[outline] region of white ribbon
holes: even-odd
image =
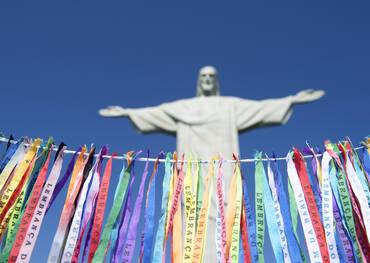
[[[84,204],[86,200],[87,196],[87,192],[89,187],[90,182],[95,172],[97,165],[98,161],[97,159],[93,167],[89,172],[88,176],[85,181],[82,188],[76,209],[70,228],[63,253],[61,262],[65,263],[66,262],[71,262],[73,255],[78,239],[79,235]]]
[[[29,262],[41,227],[45,213],[54,190],[61,171],[63,160],[64,155],[63,150],[64,152],[65,146],[60,152],[60,153],[54,164],[49,176],[43,188],[34,213],[31,221],[27,231],[26,237],[23,242],[18,256],[16,262],[21,263],[19,262],[25,263]]]
[[[303,190],[299,180],[297,172],[294,164],[289,153],[287,159],[287,170],[289,179],[291,183],[297,205],[297,208],[300,216],[300,220],[303,228],[304,233],[310,259],[311,263],[321,263],[322,261],[321,255],[319,247],[318,242],[312,223],[305,199]]]
[[[321,183],[322,189],[322,204],[323,224],[325,232],[327,244],[328,252],[329,250],[330,262],[339,263],[339,258],[336,245],[335,238],[333,207],[333,201],[332,190],[330,184],[329,176],[336,176],[333,168],[329,173],[329,165],[332,158],[328,152],[325,152],[322,159],[322,175],[321,179],[322,179]]]
[[[291,261],[290,255],[289,253],[287,239],[285,234],[284,221],[281,211],[277,193],[276,185],[274,180],[274,176],[272,170],[270,166],[270,162],[268,162],[267,170],[268,180],[269,185],[272,193],[274,209],[276,219],[279,231],[279,235],[281,246],[283,252],[284,260],[285,263],[290,263]]]
[[[346,155],[347,160],[346,166],[346,170],[349,182],[350,182],[351,186],[352,189],[359,202],[361,210],[363,216],[363,220],[368,240],[370,242],[369,236],[370,232],[370,210],[365,192],[353,166],[349,158],[347,152]]]
[[[12,172],[18,163],[23,159],[27,152],[29,148],[28,146],[27,148],[25,141],[23,141],[18,147],[12,157],[6,165],[0,175],[0,191],[1,191]]]

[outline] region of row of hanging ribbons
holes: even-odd
[[[125,156],[126,161],[120,174],[109,213],[105,216],[112,169],[112,161],[118,154],[108,155],[108,147],[104,145],[96,155],[94,147],[81,146],[73,155],[62,176],[63,157],[68,152],[64,143],[60,144],[52,158],[54,146],[52,137],[46,143],[39,139],[23,138],[17,141],[1,138],[9,143],[0,161],[0,235],[1,245],[0,262],[29,262],[46,213],[69,180],[68,187],[58,226],[51,245],[47,262],[165,262],[167,258],[174,262],[208,262],[203,257],[207,241],[207,226],[212,196],[217,200],[216,227],[215,233],[217,262],[264,262],[265,232],[266,227],[276,262],[370,262],[370,139],[366,138],[361,147],[353,148],[349,139],[337,143],[325,142],[325,152],[319,152],[310,147],[304,148],[305,157],[296,147],[284,158],[264,158],[259,151],[254,156],[255,169],[254,210],[249,199],[246,176],[241,170],[241,163],[237,156],[233,156],[234,169],[229,188],[225,192],[224,185],[223,160],[217,156],[208,162],[208,171],[202,174],[202,160],[193,160],[191,156],[178,158],[176,153],[160,154],[156,159],[142,158],[146,161],[142,177],[136,178],[133,165],[138,159],[138,153],[128,152]],[[287,160],[286,173],[281,172],[278,165],[278,159]],[[164,175],[157,174],[160,159],[164,161]],[[156,200],[156,188],[158,184],[162,187],[160,200]],[[134,180],[140,180],[137,194],[133,190]],[[149,173],[149,163],[154,160],[153,170]],[[298,236],[300,226],[305,238]],[[287,173],[288,183],[283,179]]]

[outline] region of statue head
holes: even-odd
[[[198,77],[197,88],[197,96],[219,96],[220,94],[219,89],[219,85],[217,71],[213,66],[205,66],[200,69]]]

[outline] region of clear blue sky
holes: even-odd
[[[41,137],[53,136],[57,142],[63,141],[72,149],[83,143],[109,144],[111,149],[122,153],[128,150],[151,149],[153,155],[161,150],[172,151],[175,147],[175,138],[161,134],[139,135],[127,119],[103,119],[97,115],[97,110],[107,105],[121,105],[125,107],[142,107],[194,96],[197,72],[202,65],[210,64],[218,67],[222,94],[254,99],[286,96],[308,88],[323,88],[328,94],[321,100],[314,103],[295,107],[293,116],[285,126],[259,129],[240,136],[242,158],[251,157],[255,149],[284,155],[293,145],[302,147],[307,139],[313,145],[321,145],[325,139],[338,140],[348,135],[356,145],[369,131],[368,103],[370,94],[370,5],[368,1],[253,1],[235,2],[195,1],[184,3],[165,1],[153,3],[129,3],[122,1],[1,1],[0,6],[0,129],[7,135]],[[34,253],[33,262],[45,261],[55,229],[64,197],[64,192],[47,216]],[[116,162],[113,178],[117,176],[122,163]],[[254,188],[252,178],[249,191]]]

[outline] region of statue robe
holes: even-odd
[[[232,153],[239,154],[238,133],[244,131],[257,127],[262,126],[278,124],[284,124],[289,118],[292,112],[292,97],[287,97],[279,99],[270,99],[258,101],[254,100],[248,100],[235,97],[211,96],[202,96],[193,98],[180,100],[162,104],[158,106],[135,109],[128,109],[128,116],[140,132],[150,132],[159,131],[176,134],[177,140],[177,150],[179,154],[186,153],[192,153],[193,155],[203,159],[209,159],[220,153],[227,159],[231,159]]]
[[[162,104],[158,106],[133,109],[128,109],[128,116],[140,132],[152,132],[159,131],[176,135],[177,139],[177,151],[180,155],[189,153],[198,158],[205,159],[209,159],[220,154],[226,159],[232,159],[232,153],[239,154],[238,133],[262,126],[283,124],[287,122],[292,112],[292,96],[278,99],[257,100],[248,100],[235,97],[213,96],[202,96],[193,98],[180,100]],[[206,244],[204,254],[204,258],[208,262],[217,262],[215,250],[216,232],[217,198],[214,190],[213,192],[207,230]],[[230,165],[224,167],[224,188],[225,198],[227,198],[233,167]],[[216,189],[216,179],[213,182],[213,189]],[[227,199],[224,204],[227,206]],[[207,169],[204,165],[202,169]],[[202,174],[207,174],[206,170]]]

